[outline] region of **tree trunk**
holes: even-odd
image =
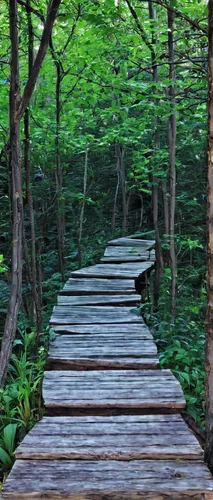
[[[42,318],[40,317],[41,311],[37,290],[37,280],[36,257],[36,236],[35,225],[34,208],[33,197],[31,187],[31,179],[30,156],[30,115],[28,107],[25,112],[24,119],[24,133],[25,137],[24,142],[24,164],[26,179],[26,191],[27,201],[29,209],[30,224],[31,238],[31,280],[32,300],[33,322],[35,313],[36,315],[36,323],[37,343],[38,345],[41,325],[42,323]],[[30,8],[31,4],[30,0],[27,0],[26,5],[27,14],[28,32],[28,77],[30,78],[32,70],[33,64],[33,43],[34,39]]]
[[[79,268],[81,267],[82,263],[81,245],[83,229],[84,214],[85,208],[85,203],[87,188],[88,165],[88,148],[86,148],[85,153],[84,173],[83,190],[83,198],[82,200],[80,213],[79,226],[78,246],[78,260]]]
[[[167,190],[166,181],[162,181],[161,186],[163,201],[164,220],[164,225],[165,233],[167,236],[168,238],[169,234],[169,210],[167,194]]]
[[[123,236],[124,236],[126,232],[127,220],[127,211],[126,190],[126,181],[125,170],[124,157],[125,151],[124,147],[116,142],[115,147],[115,152],[117,163],[117,170],[120,183],[121,187],[122,199],[122,232]]]
[[[65,226],[64,207],[64,203],[62,194],[63,182],[63,170],[61,166],[60,159],[60,119],[61,105],[60,101],[61,83],[61,67],[59,62],[57,60],[56,65],[57,74],[56,83],[56,135],[55,144],[56,152],[55,150],[56,164],[56,179],[57,201],[57,229],[58,247],[59,269],[63,281],[65,280],[64,269],[65,245]]]
[[[117,181],[115,193],[114,200],[113,208],[112,225],[112,234],[114,234],[115,228],[116,219],[116,215],[117,203],[118,195],[120,180],[119,172],[117,170]]]
[[[11,288],[8,306],[8,311],[6,319],[4,333],[2,341],[0,357],[0,386],[3,387],[6,377],[17,325],[17,318],[21,300],[22,282],[22,250],[23,228],[23,212],[22,179],[20,144],[20,121],[26,110],[33,92],[37,78],[49,44],[49,39],[61,0],[51,0],[48,8],[46,20],[39,48],[31,74],[25,86],[22,98],[20,97],[19,82],[19,58],[18,35],[18,17],[17,0],[9,0],[9,15],[11,50],[10,96],[10,133],[9,146],[10,150],[9,159],[9,163],[12,179],[12,196],[13,218],[13,230],[12,269]]]
[[[168,44],[169,66],[169,76],[171,83],[169,89],[170,111],[170,115],[168,121],[168,138],[170,162],[170,219],[169,236],[170,250],[171,282],[171,314],[174,318],[176,309],[176,291],[177,269],[176,261],[175,242],[175,208],[176,186],[176,157],[175,153],[176,147],[176,121],[175,98],[175,74],[174,51],[173,25],[174,19],[174,13],[169,10],[167,11],[168,19]]]
[[[206,418],[207,434],[205,456],[206,454],[206,460],[212,472],[213,469],[213,0],[209,0],[209,33],[208,37],[209,43],[208,74],[209,85],[208,102],[208,187],[207,185],[208,193],[208,261],[207,284],[208,299],[207,320],[207,335],[206,358]]]
[[[12,179],[12,198],[13,220],[12,236],[13,240],[12,245],[12,270],[10,295],[6,320],[0,355],[0,387],[4,385],[5,379],[7,374],[8,364],[12,351],[12,347],[16,332],[17,318],[21,300],[22,282],[22,244],[23,222],[22,184],[21,160],[20,147],[20,130],[19,123],[16,119],[16,114],[19,104],[20,99],[19,78],[18,36],[18,21],[17,4],[16,0],[9,0],[9,15],[10,29],[11,51],[11,69],[10,76],[11,80],[10,89],[10,140],[9,163]]]
[[[161,244],[159,231],[158,224],[158,181],[157,177],[153,173],[152,179],[153,215],[153,222],[155,233],[155,246],[156,264],[155,269],[154,292],[154,311],[156,312],[158,309],[158,304],[160,292],[160,287],[161,271],[163,266]],[[156,50],[157,40],[155,31],[156,13],[152,0],[149,0],[149,15],[151,23],[152,33],[152,49],[151,53],[152,65],[152,78],[154,83],[158,83],[158,69],[156,59]],[[160,144],[159,121],[157,116],[155,122],[155,132],[154,141],[155,149],[157,152],[160,148]],[[155,100],[156,106],[158,102]]]

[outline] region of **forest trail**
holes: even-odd
[[[180,414],[185,405],[185,399],[179,383],[169,370],[159,370],[157,350],[150,332],[135,307],[141,301],[140,290],[145,287],[155,259],[154,241],[135,239],[129,237],[110,241],[100,264],[73,272],[60,295],[51,319],[51,324],[57,336],[51,343],[43,385],[43,396],[46,414],[25,438],[17,450],[15,464],[2,490],[3,499],[98,500],[193,500],[213,500],[213,483],[211,475],[203,461],[203,451]]]

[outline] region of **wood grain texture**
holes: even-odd
[[[60,294],[67,295],[81,295],[108,294],[112,295],[113,294],[125,295],[130,294],[136,294],[134,283],[134,279],[131,280],[109,279],[107,277],[104,279],[87,277],[85,278],[76,278],[70,278],[66,283],[62,291],[60,291]]]
[[[103,368],[107,369],[120,368],[137,369],[158,368],[158,361],[157,350],[156,346],[152,340],[145,340],[137,335],[137,338],[121,335],[121,339],[118,335],[112,337],[108,335],[107,342],[105,336],[97,335],[85,339],[85,336],[71,336],[63,335],[58,337],[50,344],[49,355],[46,368],[49,370],[70,370],[74,369],[78,370],[91,369],[95,370]]]
[[[145,247],[141,247],[137,246],[135,248],[133,243],[132,247],[114,246],[108,246],[105,251],[104,255],[105,256],[101,258],[101,262],[119,262],[117,263],[126,262],[133,262],[154,261],[155,259],[155,251],[153,250],[149,251],[149,249]]]
[[[151,248],[155,246],[155,240],[154,240],[134,239],[126,237],[122,237],[122,238],[115,239],[110,241],[108,241],[108,245],[118,246],[136,247]]]
[[[85,268],[72,272],[72,278],[79,277],[84,277],[100,278],[113,279],[113,278],[120,279],[134,279],[138,277],[138,276],[151,270],[153,266],[153,262],[144,262],[138,263],[130,262],[132,263],[118,264],[99,264]]]
[[[194,436],[180,416],[153,416],[107,417],[45,417],[31,430],[17,449],[16,458],[21,459],[46,459],[50,460],[61,459],[96,460],[111,460],[162,459],[189,459],[200,460],[203,455],[203,451]]]
[[[144,323],[128,323],[126,324],[119,323],[115,324],[92,324],[70,325],[65,324],[61,325],[53,325],[53,330],[58,334],[88,335],[92,335],[97,334],[106,336],[104,341],[108,342],[107,341],[108,336],[122,335],[127,336],[131,336],[140,335],[144,339],[153,339],[152,335],[147,327]]]
[[[50,320],[50,324],[86,324],[90,323],[95,324],[99,324],[106,323],[110,324],[121,323],[143,323],[142,317],[138,315],[140,312],[133,308],[114,306],[105,306],[107,307],[99,306],[80,306],[76,307],[68,306],[60,306],[62,305],[53,307],[53,314]]]
[[[151,251],[146,247],[134,246],[134,240],[131,247],[114,246],[110,246],[106,247],[104,254],[105,257],[119,256],[119,257],[124,255],[130,257],[135,256],[137,257],[144,256],[148,259],[150,255],[154,257],[155,255],[155,250],[151,250]]]
[[[163,500],[213,500],[213,484],[211,475],[205,465],[200,461],[150,460],[118,461],[111,460],[107,461],[93,461],[65,460],[17,460],[9,477],[3,488],[2,494],[4,499],[23,500],[41,500],[45,499],[54,500]]]
[[[169,370],[103,370],[99,371],[50,371],[45,372],[43,384],[43,395],[44,403],[46,408],[59,408],[63,412],[63,408],[82,409],[86,412],[87,409],[102,409],[117,408],[122,414],[122,409],[141,409],[147,408],[152,409],[173,409],[180,410],[185,407],[185,400],[179,383]]]
[[[101,305],[105,306],[114,305],[118,305],[135,306],[141,302],[141,297],[139,294],[125,295],[106,295],[84,295],[78,296],[70,295],[64,296],[66,295],[58,295],[58,305],[70,305],[74,306],[93,305]]]

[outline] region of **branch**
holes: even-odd
[[[24,90],[16,116],[17,121],[21,119],[28,105],[34,89],[39,72],[46,54],[49,43],[49,41],[53,26],[61,1],[62,0],[51,0],[48,7],[48,11],[46,20],[43,31],[39,48],[35,61],[33,65],[30,77],[29,77]]]
[[[126,0],[126,2],[132,15],[135,20],[137,27],[141,35],[142,39],[146,45],[149,49],[153,58],[155,59],[155,52],[152,44],[149,40],[146,33],[143,28],[140,22],[136,12],[129,0]]]
[[[43,15],[38,11],[32,7],[27,5],[27,3],[22,0],[17,0],[18,4],[24,7],[25,7],[26,11],[28,9],[31,13],[35,14],[43,23],[45,23],[45,19]]]
[[[76,17],[73,24],[71,32],[61,52],[62,56],[63,55],[67,47],[72,39],[73,36],[77,25],[77,23],[81,15],[81,6],[82,5],[78,4],[78,8]]]
[[[162,0],[153,0],[153,2],[161,6],[174,13],[176,17],[178,17],[185,20],[192,26],[200,31],[202,31],[206,36],[208,35],[208,31],[200,25],[198,21],[194,20],[191,19],[188,15],[183,13],[177,9],[166,3],[166,1]],[[139,0],[143,2],[145,0]]]

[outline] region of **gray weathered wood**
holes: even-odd
[[[203,451],[196,439],[180,416],[171,415],[169,419],[167,415],[157,416],[153,419],[151,415],[143,416],[111,417],[44,417],[29,433],[16,451],[16,458],[21,459],[44,459],[53,460],[57,459],[100,460],[109,460],[162,459],[190,459],[199,460],[203,455]]]
[[[72,272],[72,278],[79,277],[84,277],[102,278],[113,279],[113,278],[120,279],[134,279],[138,277],[138,276],[151,270],[153,266],[153,262],[146,262],[135,263],[131,263],[119,264],[99,264],[85,268]]]
[[[157,348],[152,340],[145,340],[140,338],[133,339],[123,335],[119,339],[119,335],[112,337],[107,337],[107,343],[105,337],[100,335],[95,335],[85,338],[85,336],[71,336],[63,335],[58,337],[50,344],[49,355],[47,362],[47,370],[69,370],[75,369],[82,370],[86,369],[115,368],[141,369],[154,368],[158,368],[158,363]]]
[[[155,259],[155,252],[154,250],[150,251],[146,248],[142,247],[138,247],[134,248],[134,246],[132,247],[112,246],[108,246],[105,251],[104,256],[101,260],[101,262],[119,262],[117,263],[126,262],[133,262],[154,261]]]
[[[45,498],[51,500],[170,500],[213,500],[213,483],[211,475],[207,468],[202,462],[188,460],[135,460],[131,461],[99,460],[94,461],[66,460],[17,460],[2,492],[4,499],[23,500],[41,500]]]
[[[147,261],[149,262],[153,262],[155,261],[155,257],[150,257],[149,259],[147,255],[141,256],[135,256],[133,255],[132,257],[127,255],[119,255],[121,256],[102,257],[100,260],[101,263],[114,263],[137,262],[143,262]]]
[[[50,324],[86,324],[90,323],[97,324],[107,323],[111,324],[120,323],[143,323],[142,317],[138,315],[137,310],[126,307],[100,306],[78,306],[80,307],[65,306],[59,305],[61,306],[55,306],[53,310],[53,314],[50,320]]]
[[[135,289],[134,280],[127,280],[114,279],[92,278],[93,277],[79,278],[75,277],[75,279],[71,278],[68,280],[60,294],[69,295],[80,295],[109,294],[109,295],[116,294],[123,295],[132,294],[136,294]]]
[[[79,296],[69,295],[58,295],[58,305],[71,305],[75,306],[92,305],[105,305],[103,306],[112,305],[131,305],[135,306],[137,304],[141,302],[141,296],[137,294],[131,295],[83,295]]]
[[[108,336],[112,336],[119,335],[119,336],[123,335],[131,337],[136,335],[140,335],[144,339],[151,339],[153,338],[149,330],[145,324],[136,323],[126,324],[119,323],[115,324],[92,324],[70,325],[65,324],[61,325],[53,325],[52,327],[56,334],[91,335],[97,334],[106,336],[106,343]]]
[[[122,237],[124,238],[113,239],[115,240],[108,241],[108,245],[122,246],[133,247],[138,247],[151,248],[155,246],[155,240],[149,240],[137,239],[133,239],[126,237]]]
[[[102,371],[78,371],[55,371],[45,372],[43,387],[43,393],[44,403],[46,408],[66,408],[91,408],[102,409],[117,408],[120,410],[130,408],[134,411],[134,408],[141,409],[146,408],[153,409],[162,408],[180,410],[185,407],[185,401],[182,390],[179,383],[169,370],[119,370],[104,370]]]
[[[148,259],[150,255],[153,257],[155,256],[155,250],[151,250],[151,251],[147,248],[142,247],[138,247],[138,246],[134,247],[134,243],[133,241],[132,247],[113,246],[109,246],[105,249],[104,256],[106,257],[119,256],[117,257],[124,256],[124,255],[129,257],[132,258],[133,256],[138,257],[142,256],[147,258]]]

